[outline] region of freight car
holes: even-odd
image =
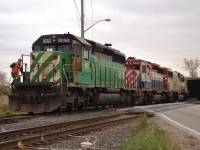
[[[134,104],[134,96],[130,91],[125,89],[125,55],[119,51],[96,42],[84,39],[68,33],[69,34],[58,34],[44,35],[38,38],[32,45],[32,51],[30,54],[30,70],[28,73],[27,65],[23,65],[23,80],[20,80],[20,76],[15,78],[13,91],[9,96],[9,105],[10,109],[19,111],[30,112],[50,112],[56,110],[60,110],[73,109],[71,110],[81,109],[89,107],[127,105]]]
[[[23,80],[18,75],[14,80],[14,85],[11,93],[9,96],[9,108],[16,111],[32,112],[48,112],[60,110],[71,110],[84,109],[88,107],[123,106],[139,104],[150,104],[154,102],[158,103],[167,102],[172,102],[176,100],[184,100],[186,93],[185,80],[184,76],[167,68],[161,67],[157,64],[147,61],[130,57],[126,59],[125,55],[119,51],[108,46],[108,44],[103,45],[96,42],[79,37],[68,33],[69,34],[59,34],[43,35],[34,42],[32,46],[32,51],[29,56],[30,62],[29,72],[27,66],[24,62],[24,55],[22,55],[23,73]]]
[[[136,103],[142,104],[141,103],[145,104],[158,103],[173,102],[177,100],[182,101],[186,99],[187,95],[186,81],[185,77],[181,74],[168,68],[161,67],[160,65],[147,61],[140,59],[136,59],[133,57],[129,57],[126,61],[126,87],[135,93],[136,101],[137,99]]]

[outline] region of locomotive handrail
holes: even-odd
[[[23,54],[21,55],[22,61],[22,67],[21,74],[24,76],[22,78],[24,83],[25,79],[25,77],[24,73],[26,73],[28,69],[27,67],[27,63],[24,63],[24,56],[31,56],[29,55]],[[23,66],[25,65],[25,72]]]
[[[24,56],[31,56],[29,55],[23,54],[21,55],[22,61],[22,71],[23,73],[23,68],[24,60]],[[25,69],[25,73],[27,68],[27,64],[26,62]]]
[[[93,57],[90,58],[94,61],[92,61],[94,65],[95,73],[95,79],[94,77],[95,82],[94,80],[95,86],[97,85],[96,80],[96,64]],[[92,74],[92,69],[91,71],[91,76]]]
[[[64,67],[65,66],[71,66],[71,64],[63,64],[63,70],[67,83],[67,94],[68,92],[68,85],[69,81],[66,74]],[[70,78],[70,74],[69,72],[69,76]]]

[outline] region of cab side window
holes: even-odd
[[[81,55],[81,45],[79,44],[74,44],[72,48],[72,53],[75,55]]]
[[[89,51],[84,48],[83,47],[84,51],[84,59],[89,59]]]
[[[146,65],[142,65],[142,73],[146,73]]]
[[[149,76],[150,73],[150,69],[151,68],[147,67],[146,71]]]

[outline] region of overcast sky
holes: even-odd
[[[111,19],[111,22],[100,22],[91,29],[87,31],[85,37],[103,44],[107,43],[111,43],[113,48],[117,49],[126,54],[126,57],[132,56],[150,61],[172,69],[172,70],[180,72],[187,76],[188,74],[182,67],[184,58],[193,59],[200,57],[200,0],[116,0],[85,0],[85,29],[90,26],[98,20],[107,18]],[[21,54],[29,54],[31,51],[32,43],[39,37],[44,34],[60,34],[69,32],[76,35],[80,36],[80,18],[76,12],[74,0],[0,0],[0,59],[0,70],[6,72],[10,76],[10,70],[9,65],[20,57]],[[76,2],[80,13],[80,0],[76,0]]]

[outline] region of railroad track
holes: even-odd
[[[0,116],[0,124],[4,124],[17,123],[23,121],[27,119],[31,119],[37,117],[44,116],[48,116],[57,115],[59,116],[67,114],[70,115],[76,114],[80,114],[90,112],[95,112],[105,110],[106,108],[104,109],[88,109],[80,111],[76,111],[64,112],[54,113],[56,112],[42,113],[26,114],[14,115],[10,115]]]
[[[12,115],[0,116],[0,124],[6,124],[19,122],[20,120],[29,119],[33,117],[32,115],[26,114],[22,114],[20,115]]]
[[[10,115],[0,116],[0,124],[4,124],[17,123],[23,121],[27,119],[29,119],[42,116],[46,116],[59,115],[59,116],[67,114],[70,115],[76,114],[80,114],[89,112],[93,112],[102,111],[98,109],[90,109],[88,110],[78,111],[62,112],[57,113],[53,112],[46,113],[42,113],[26,114],[14,115]]]
[[[88,133],[88,132],[102,128],[106,128],[110,126],[115,126],[137,118],[141,116],[141,114],[126,113],[124,114],[112,115],[108,116],[93,118],[68,122],[53,124],[50,125],[24,129],[16,130],[0,133],[0,149],[5,149],[3,150],[14,148],[16,148],[21,145],[29,146],[32,144],[37,143],[41,143],[49,140],[68,137],[71,135],[82,133]]]

